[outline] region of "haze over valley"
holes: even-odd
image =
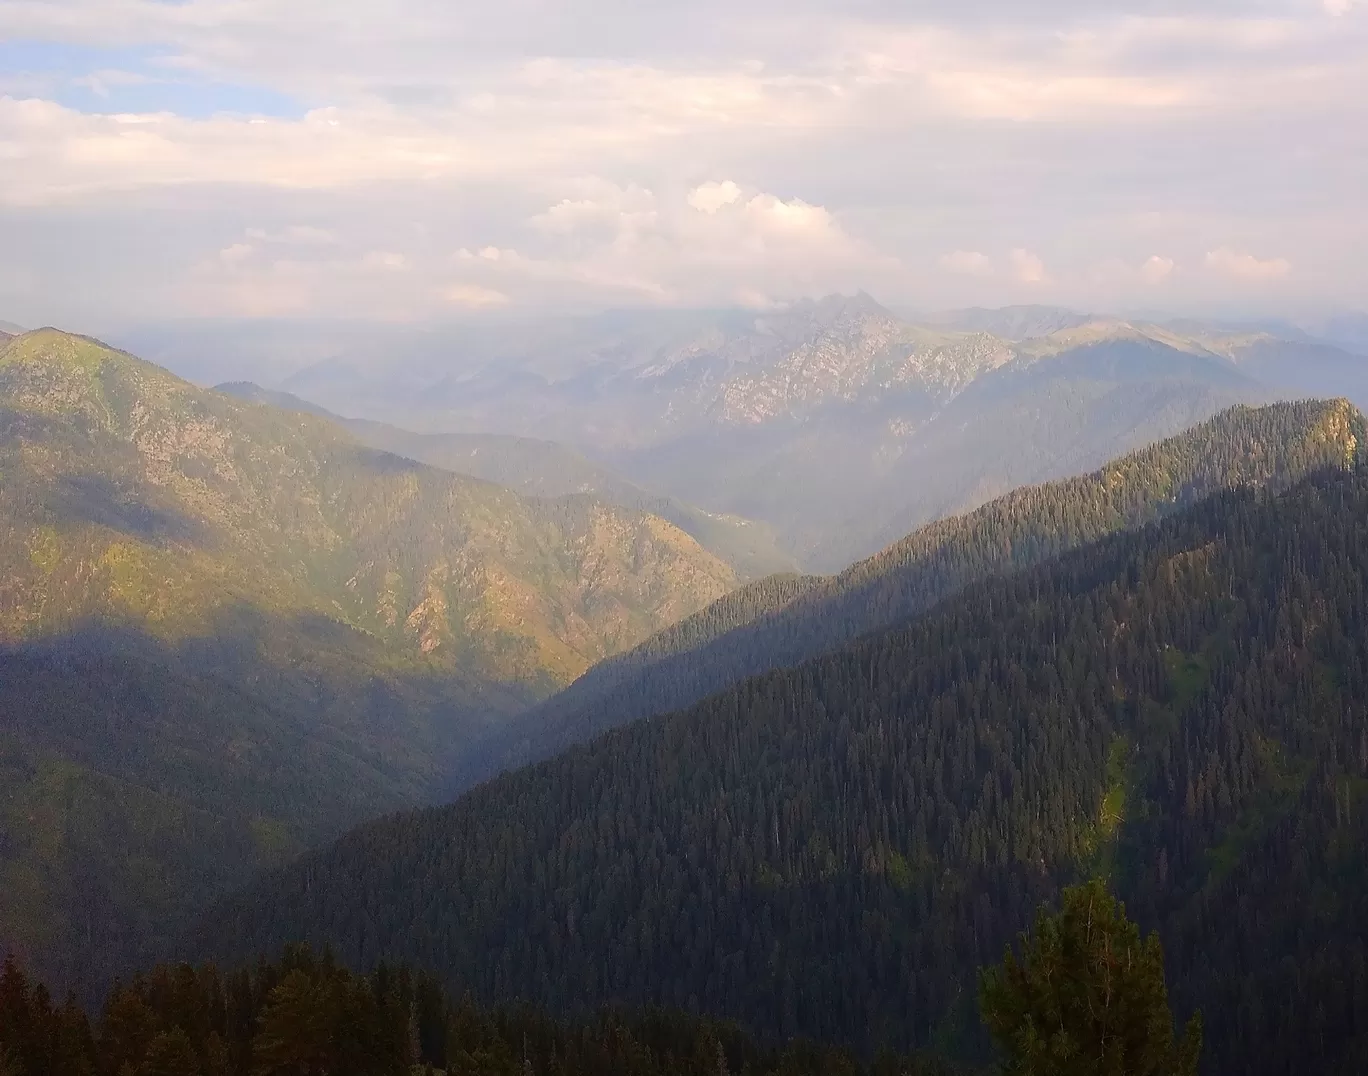
[[[1360,0],[883,3],[455,4],[337,0],[0,0],[0,1076],[1341,1076],[1368,1071],[1368,9]]]

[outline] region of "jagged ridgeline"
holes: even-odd
[[[1179,1017],[1201,1006],[1210,1073],[1362,1072],[1368,1058],[1368,476],[1343,458],[1289,488],[1224,491],[1138,530],[1110,536],[1036,567],[973,584],[920,618],[811,661],[751,678],[680,713],[637,724],[475,789],[453,805],[378,821],[272,875],[213,913],[201,945],[225,958],[270,950],[286,938],[332,943],[347,962],[409,957],[487,998],[525,997],[564,1012],[605,1001],[654,1002],[729,1015],[764,1033],[803,1033],[867,1048],[884,1042],[973,1049],[975,975],[1066,881],[1097,872],[1109,876],[1142,926],[1159,928]]]
[[[625,653],[598,664],[568,688],[511,722],[454,782],[463,788],[511,763],[534,761],[634,719],[683,708],[749,676],[801,661],[918,614],[972,582],[997,573],[1025,568],[1111,533],[1143,525],[1191,505],[1219,490],[1248,486],[1281,489],[1316,470],[1352,464],[1365,444],[1364,416],[1344,400],[1232,408],[1182,434],[1116,460],[1091,474],[1018,490],[969,513],[925,526],[878,554],[830,577],[777,576],[746,586]]]
[[[16,337],[0,347],[0,857],[0,948],[13,944],[64,983],[149,955],[184,912],[264,863],[378,813],[427,800],[473,738],[598,660],[703,607],[735,585],[734,573],[675,526],[583,496],[541,501],[362,446],[330,422],[204,392],[157,367],[88,339],[45,329]]]

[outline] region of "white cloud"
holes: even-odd
[[[1011,251],[1009,256],[1015,278],[1023,284],[1039,284],[1045,282],[1047,278],[1046,268],[1042,259],[1034,253],[1022,248],[1016,248]]]
[[[397,271],[409,268],[408,259],[401,253],[390,251],[377,251],[369,251],[363,256],[361,264],[366,267],[389,271]]]
[[[1151,255],[1142,265],[1139,272],[1142,279],[1147,283],[1152,285],[1161,283],[1166,280],[1174,273],[1175,263],[1173,259],[1158,255]]]
[[[1237,252],[1226,246],[1207,252],[1204,265],[1215,272],[1227,277],[1253,281],[1275,280],[1288,276],[1292,268],[1290,261],[1282,257],[1262,259],[1248,253]]]
[[[705,213],[714,213],[725,206],[733,204],[741,198],[741,191],[738,185],[729,179],[721,182],[707,182],[693,189],[689,194],[687,200],[691,207]]]
[[[595,197],[563,200],[529,219],[531,249],[458,250],[456,260],[466,274],[483,268],[481,283],[506,293],[545,297],[551,293],[595,289],[618,296],[677,304],[732,302],[755,306],[817,292],[856,288],[896,280],[902,271],[896,260],[848,234],[826,208],[795,197],[787,199],[768,192],[747,190],[733,181],[712,181],[676,195],[662,196],[639,186],[620,188],[598,181]]]
[[[258,248],[249,243],[235,243],[218,251],[218,258],[224,265],[233,266],[241,264],[253,256]]]
[[[242,239],[197,262],[170,290],[170,297],[188,313],[204,316],[278,317],[319,313],[344,316],[359,309],[379,318],[404,319],[422,315],[441,304],[440,296],[426,294],[412,279],[410,258],[401,252],[383,249],[346,251],[325,231],[305,226],[292,226],[274,231],[260,227],[249,228]]]
[[[633,230],[652,227],[655,222],[655,198],[652,192],[635,184],[619,187],[607,181],[590,179],[579,182],[585,193],[584,197],[564,199],[531,218],[530,223],[537,229],[548,233],[568,235],[590,230],[603,231]]]
[[[993,273],[993,264],[991,258],[981,252],[957,250],[941,256],[939,260],[940,266],[949,272],[970,276],[987,276]]]
[[[853,6],[830,0],[697,0],[686,23],[653,6],[598,0],[571,7],[542,0],[483,6],[428,0],[179,0],[0,0],[7,39],[87,46],[91,70],[0,72],[0,218],[9,257],[32,267],[25,289],[0,290],[0,307],[38,293],[172,314],[179,295],[202,311],[215,305],[208,268],[225,276],[221,305],[396,315],[450,309],[445,287],[489,287],[514,304],[727,301],[761,304],[802,290],[870,285],[892,301],[1014,302],[1040,295],[1077,303],[1144,301],[1159,284],[1174,301],[1239,299],[1259,279],[1269,295],[1353,302],[1368,288],[1362,161],[1368,158],[1368,27],[1352,0],[1244,5],[1199,0],[1182,7],[1139,0],[1051,0],[1027,18],[1001,0],[927,9],[881,1]],[[186,79],[259,91],[284,101],[280,115],[238,115],[183,98]],[[1228,236],[1281,257],[1262,258],[1225,249]],[[149,101],[145,115],[98,115],[100,111]],[[102,258],[87,258],[93,231],[105,235]],[[68,286],[78,262],[83,286]]]
[[[445,292],[445,297],[449,302],[463,307],[475,309],[507,305],[511,299],[505,294],[493,289],[477,285],[457,283],[450,286]]]

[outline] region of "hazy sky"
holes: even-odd
[[[779,302],[798,295],[862,288],[903,307],[1057,301],[1096,308],[1297,312],[1368,305],[1368,1],[960,0],[944,3],[802,0],[562,0],[0,0],[0,319],[94,324],[172,316],[341,316],[423,320],[479,311]]]

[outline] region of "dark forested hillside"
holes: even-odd
[[[467,755],[461,767],[452,775],[451,790],[459,792],[496,772],[545,757],[604,730],[655,712],[681,707],[706,693],[705,687],[720,688],[729,682],[728,669],[745,655],[726,654],[723,641],[739,639],[742,629],[758,622],[768,623],[776,613],[823,586],[826,577],[783,573],[746,584],[696,614],[660,632],[629,651],[599,663],[555,696],[510,719],[506,727],[492,734],[487,743]]]
[[[333,943],[345,960],[365,964],[381,956],[420,959],[486,998],[526,997],[564,1011],[610,1001],[655,1002],[729,1015],[761,1030],[851,1041],[973,1046],[974,976],[1062,882],[1094,871],[1109,875],[1141,925],[1160,928],[1177,1009],[1203,1009],[1210,1073],[1363,1072],[1368,1056],[1368,473],[1325,470],[1278,494],[1252,488],[1217,494],[1163,521],[1086,546],[1045,565],[973,585],[923,618],[796,667],[759,675],[684,712],[617,731],[550,761],[489,782],[453,805],[379,821],[273,875],[211,915],[199,944],[225,956],[266,950],[288,937]]]
[[[733,571],[668,522],[581,496],[544,502],[363,446],[334,424],[200,390],[157,367],[82,337],[41,329],[0,345],[0,949],[13,947],[64,986],[145,959],[178,927],[181,915],[266,864],[382,812],[431,800],[462,753],[487,727],[611,654],[702,608],[735,585]]]
[[[976,579],[1033,565],[1105,535],[1159,519],[1223,489],[1251,486],[1279,489],[1320,467],[1352,465],[1366,441],[1363,415],[1344,401],[1312,401],[1229,410],[1185,433],[1114,461],[1092,474],[1014,492],[968,514],[929,525],[841,573],[825,579],[761,582],[589,671],[568,688],[512,722],[475,761],[476,769],[462,776],[466,783],[512,763],[534,760],[636,718],[682,708],[749,675],[792,664],[923,611]],[[704,623],[720,629],[698,634],[690,626]],[[751,601],[753,595],[768,595],[768,604]]]

